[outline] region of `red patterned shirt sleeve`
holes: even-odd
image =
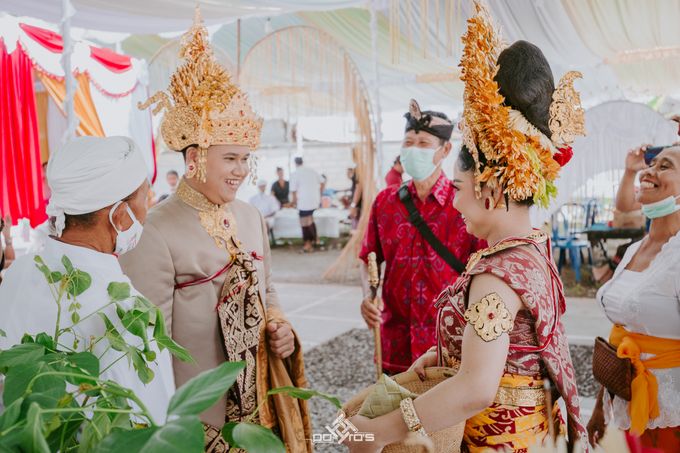
[[[380,209],[381,201],[384,197],[383,192],[379,193],[371,207],[370,217],[365,235],[363,239],[359,258],[367,264],[368,256],[371,252],[376,252],[378,263],[382,263],[384,259],[380,242],[377,211]]]

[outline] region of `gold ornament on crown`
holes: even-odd
[[[145,109],[154,104],[153,114],[166,110],[161,125],[161,134],[168,147],[175,151],[180,151],[191,145],[196,145],[200,148],[197,162],[196,177],[205,182],[206,172],[207,149],[212,145],[224,144],[247,146],[254,151],[259,145],[263,120],[255,114],[244,93],[232,82],[229,74],[216,60],[208,40],[208,32],[203,23],[198,6],[196,6],[193,26],[182,36],[180,55],[184,62],[171,77],[168,92],[157,92],[143,103],[138,103],[138,108]]]
[[[553,95],[553,100],[550,106],[549,114],[550,112],[549,126],[552,136],[552,141],[559,145],[572,143],[577,135],[585,135],[585,113],[583,108],[581,107],[580,96],[573,86],[574,80],[583,76],[579,71],[569,71],[561,78]]]
[[[462,39],[464,46],[461,62],[461,80],[465,83],[463,120],[460,125],[464,143],[469,150],[475,162],[476,197],[481,198],[482,183],[493,190],[502,190],[512,201],[532,200],[545,208],[557,191],[554,183],[561,168],[559,164],[553,157],[560,147],[572,142],[575,134],[584,134],[583,111],[580,107],[580,100],[573,87],[573,81],[580,73],[570,72],[561,80],[553,96],[550,112],[550,129],[554,136],[552,140],[539,131],[519,112],[504,104],[504,99],[494,78],[498,70],[497,59],[504,45],[493,23],[487,8],[481,1],[474,1],[475,14],[468,21],[468,28]],[[480,159],[480,153],[485,159],[484,169]]]

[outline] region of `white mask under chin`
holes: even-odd
[[[143,226],[137,219],[128,205],[126,208],[127,212],[133,223],[127,230],[122,231],[118,229],[112,219],[113,214],[118,207],[124,202],[120,201],[115,203],[109,213],[109,221],[116,231],[117,235],[114,252],[117,255],[121,255],[133,249],[138,243],[142,235],[143,230]]]

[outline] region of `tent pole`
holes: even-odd
[[[63,40],[63,49],[61,61],[65,76],[65,83],[66,93],[64,101],[64,108],[67,118],[67,128],[61,142],[66,143],[75,137],[78,124],[78,120],[76,117],[74,107],[74,97],[76,89],[76,82],[73,73],[71,60],[74,44],[71,35],[71,26],[70,19],[75,14],[75,10],[72,5],[70,0],[62,0],[62,17],[60,26],[60,30]]]
[[[236,80],[240,80],[241,64],[241,19],[237,19],[236,25],[237,29],[236,49],[237,71],[237,75]]]
[[[377,167],[374,172],[378,189],[382,186],[383,159],[382,136],[381,128],[382,124],[382,120],[380,96],[380,76],[377,43],[378,36],[377,23],[377,0],[370,0],[370,23],[371,45],[373,68],[373,82],[372,86],[374,93],[374,125],[375,137],[376,159]]]

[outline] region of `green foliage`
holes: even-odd
[[[228,442],[231,447],[241,448],[251,453],[286,453],[285,447],[281,440],[268,429],[256,424],[248,423],[240,423],[230,422],[225,424],[222,430],[223,438]]]
[[[291,397],[299,399],[308,400],[314,397],[319,397],[332,403],[337,409],[341,409],[342,404],[337,397],[319,392],[315,390],[293,387],[287,386],[286,386],[273,389],[268,392],[268,395],[285,394]]]
[[[238,375],[245,367],[245,362],[227,362],[214,369],[204,372],[200,374],[180,388],[173,396],[169,404],[168,410],[168,414],[180,416],[192,414],[199,414],[213,405],[234,383]]]
[[[0,372],[5,378],[3,401],[5,408],[0,415],[0,453],[20,451],[33,452],[124,453],[199,453],[203,451],[203,426],[198,416],[218,401],[232,385],[245,366],[244,362],[228,362],[198,375],[179,388],[169,402],[165,424],[158,425],[138,396],[131,390],[104,378],[100,358],[93,353],[93,347],[101,341],[112,351],[120,354],[118,360],[129,360],[142,383],[151,383],[155,376],[149,364],[157,358],[153,343],[161,350],[167,349],[182,361],[193,362],[190,353],[171,339],[167,331],[162,312],[145,298],[132,295],[130,284],[112,281],[107,288],[109,301],[101,310],[81,316],[78,298],[92,285],[92,279],[87,273],[75,268],[65,255],[61,261],[63,270],[51,270],[39,256],[35,258],[36,266],[45,277],[58,309],[54,336],[44,332],[34,335],[24,334],[20,343],[0,352]],[[250,423],[229,423],[222,429],[232,445],[253,452],[285,452],[284,444],[269,429]],[[105,329],[100,338],[79,338],[77,326],[88,318],[100,319]],[[292,397],[307,399],[317,395],[339,405],[336,398],[310,390],[287,387],[273,390],[269,394],[285,393]],[[75,338],[72,349],[62,345],[58,339],[67,332]],[[60,326],[63,303],[73,325]],[[113,308],[117,316],[107,315],[103,310],[108,307]]]

